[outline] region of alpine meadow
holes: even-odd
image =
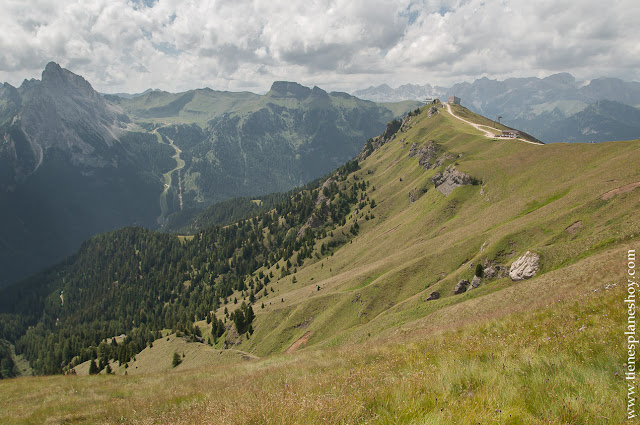
[[[217,225],[183,237],[131,227],[91,238],[67,261],[3,291],[3,335],[37,375],[73,372],[75,376],[24,378],[2,381],[3,422],[38,423],[53,417],[60,421],[123,423],[443,423],[611,423],[623,420],[624,369],[617,357],[616,333],[627,321],[617,305],[625,289],[621,284],[623,256],[638,240],[637,142],[544,145],[517,139],[490,138],[457,117],[480,124],[487,121],[462,107],[434,104],[412,111],[402,121],[390,122],[385,132],[367,142],[359,156],[326,177],[286,195],[267,210],[257,212],[229,225]],[[517,275],[512,264],[526,253],[534,253],[533,274]]]
[[[388,1],[246,2],[145,0],[7,1],[0,20],[0,140],[0,424],[425,425],[638,425],[638,404],[640,197],[640,23],[640,7],[631,1],[579,3],[392,0]]]

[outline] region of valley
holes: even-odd
[[[165,220],[169,212],[169,209],[167,203],[167,193],[173,185],[173,175],[177,173],[177,189],[180,211],[183,211],[182,190],[180,171],[185,165],[185,162],[180,158],[181,150],[174,143],[172,139],[165,137],[169,145],[174,149],[175,153],[172,157],[176,162],[176,167],[163,174],[164,182],[164,189],[160,197],[160,201],[161,215],[158,219],[158,223],[162,224]],[[153,133],[157,136],[159,143],[165,143],[162,135],[161,135],[156,128]]]
[[[361,142],[383,130],[387,122],[418,106],[417,102],[378,104],[338,92],[328,93],[318,87],[309,88],[293,82],[276,81],[265,95],[198,89],[180,93],[149,91],[135,97],[102,96],[81,76],[50,62],[43,71],[41,80],[26,80],[18,88],[5,83],[0,86],[0,138],[5,141],[0,146],[0,202],[8,207],[0,211],[0,268],[5,271],[0,277],[0,287],[14,283],[71,255],[89,236],[130,225],[169,229],[175,221],[184,224],[214,204],[241,197],[255,198],[278,192],[285,192],[319,178],[352,158],[361,149]]]

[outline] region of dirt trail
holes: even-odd
[[[302,346],[306,345],[306,344],[309,339],[311,335],[311,331],[308,331],[300,338],[289,347],[285,352],[286,353],[290,353],[294,352],[299,348]]]
[[[611,198],[616,195],[632,191],[634,189],[640,187],[640,181],[630,183],[611,190],[601,195],[601,199],[606,200],[610,199]]]
[[[464,119],[454,114],[449,103],[446,103],[446,106],[449,113],[454,117],[472,126],[478,130],[484,133],[485,137],[492,138],[496,138],[497,134],[501,133],[501,130],[492,127],[487,125],[480,125]],[[519,140],[528,143],[536,145],[541,145],[539,144],[522,138],[518,138],[515,140]],[[491,133],[487,128],[496,131]]]

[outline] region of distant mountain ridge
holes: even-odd
[[[358,153],[363,142],[380,132],[390,120],[418,106],[418,102],[407,102],[397,105],[381,105],[339,92],[328,92],[318,87],[309,88],[294,82],[276,81],[265,95],[243,92],[218,91],[206,88],[177,93],[154,91],[132,99],[105,97],[123,108],[133,121],[149,129],[156,129],[159,133],[175,142],[182,152],[181,157],[186,163],[182,172],[182,195],[185,208],[201,208],[216,202],[235,197],[260,195],[272,192],[286,191],[321,176],[352,158]]]
[[[603,77],[584,82],[577,81],[570,73],[560,73],[543,78],[512,78],[502,81],[492,80],[485,77],[470,83],[466,82],[447,87],[424,85],[404,85],[394,89],[385,84],[353,92],[355,96],[378,101],[408,99],[422,99],[429,97],[447,99],[451,94],[461,98],[463,104],[475,112],[496,120],[499,115],[503,123],[518,128],[531,134],[545,142],[584,142],[628,139],[640,137],[640,132],[629,133],[628,128],[635,128],[634,122],[623,117],[619,119],[621,131],[611,130],[609,123],[600,128],[608,120],[591,114],[594,120],[592,123],[585,122],[585,116],[574,118],[582,122],[583,128],[589,130],[567,133],[566,127],[571,124],[562,122],[574,116],[596,102],[605,100],[634,107],[640,106],[640,82],[626,82],[620,79]]]
[[[176,94],[154,90],[131,96],[99,95],[84,78],[51,61],[44,69],[41,80],[26,80],[17,88],[5,83],[0,88],[0,213],[0,286],[31,274],[75,251],[83,240],[94,234],[130,225],[158,228],[173,213],[203,209],[212,203],[240,196],[256,196],[278,191],[285,191],[319,177],[355,156],[366,139],[378,133],[395,117],[418,105],[410,102],[397,105],[382,105],[358,99],[345,93],[328,93],[318,87],[308,88],[292,82],[275,82],[269,94],[237,93],[200,89]]]

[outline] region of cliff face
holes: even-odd
[[[32,273],[62,258],[77,249],[81,241],[96,233],[132,224],[153,226],[159,213],[158,196],[162,189],[162,173],[175,162],[171,158],[173,150],[158,143],[155,135],[127,132],[128,117],[120,108],[105,101],[85,79],[50,62],[43,71],[41,80],[25,80],[18,89],[8,84],[0,85],[0,206],[0,271],[0,286]]]
[[[47,158],[47,151],[54,148],[69,156],[73,165],[88,168],[103,167],[109,164],[116,165],[109,151],[118,141],[119,134],[127,126],[128,118],[119,108],[108,103],[97,93],[85,79],[51,62],[46,67],[42,74],[42,80],[27,80],[17,89],[5,84],[0,95],[3,101],[4,107],[0,116],[2,120],[3,142],[0,148],[0,157],[3,163],[13,173],[5,173],[4,178],[11,177],[15,181],[23,181],[37,170]],[[11,182],[3,180],[5,190],[9,187]]]

